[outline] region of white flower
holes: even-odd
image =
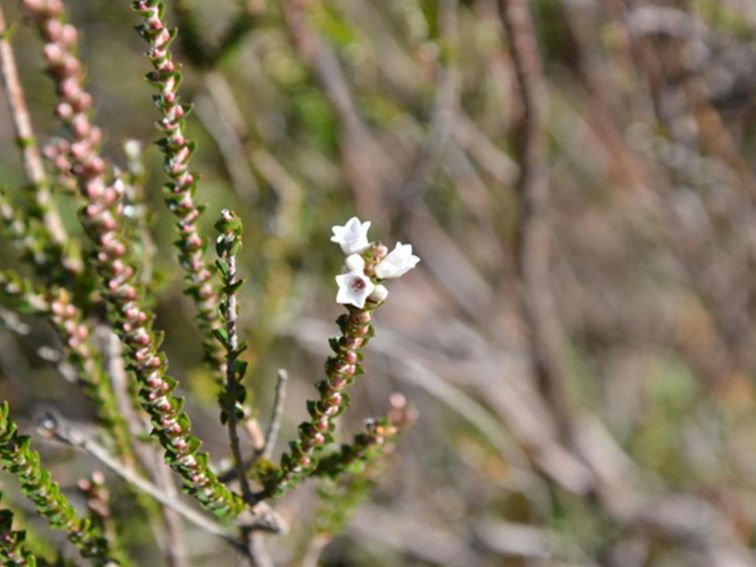
[[[361,252],[368,248],[369,244],[367,233],[371,225],[371,221],[361,222],[357,217],[353,217],[343,226],[332,226],[333,235],[329,241],[339,244],[344,254],[349,255]]]
[[[416,266],[420,259],[412,253],[412,245],[398,242],[395,247],[375,268],[375,273],[378,278],[383,279],[398,278]]]
[[[375,289],[375,284],[366,276],[361,272],[350,272],[345,274],[340,275],[335,278],[339,288],[337,293],[336,302],[342,304],[350,304],[363,309],[367,299]]]
[[[385,286],[378,284],[373,291],[369,297],[371,301],[377,303],[381,303],[387,299],[389,292]]]
[[[363,257],[359,254],[351,254],[346,258],[345,263],[346,267],[349,272],[354,272],[363,273],[365,268],[365,261]]]

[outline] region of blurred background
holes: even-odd
[[[291,377],[280,446],[294,436],[319,378],[340,307],[333,302],[343,255],[329,240],[331,227],[355,215],[372,222],[371,238],[411,243],[422,260],[417,269],[390,285],[390,298],[377,315],[376,332],[340,432],[347,440],[366,417],[384,414],[392,392],[402,392],[418,412],[418,420],[399,442],[370,497],[322,552],[322,566],[431,566],[603,565],[620,567],[756,565],[753,550],[756,513],[756,407],[753,315],[756,310],[756,178],[753,173],[756,96],[756,3],[749,0],[387,0],[175,1],[169,19],[182,28],[176,45],[184,72],[183,97],[194,104],[188,132],[199,143],[193,167],[203,176],[197,199],[208,206],[202,222],[208,237],[220,208],[234,208],[245,222],[241,315],[252,367],[247,379],[261,423],[270,415],[277,368],[286,368]],[[133,138],[145,143],[146,183],[155,253],[157,327],[165,330],[172,375],[180,379],[196,429],[217,461],[228,457],[224,432],[218,423],[214,380],[200,364],[201,350],[173,248],[173,220],[161,200],[161,158],[155,145],[153,92],[142,76],[149,70],[127,1],[69,2],[73,22],[83,33],[81,50],[109,158],[125,168],[124,141]],[[58,344],[46,324],[2,311],[0,333],[0,392],[28,432],[39,409],[52,407],[74,421],[91,422],[94,410],[54,361]],[[12,41],[41,142],[61,133],[51,111],[55,94],[41,70],[40,43],[18,14],[16,1],[2,3],[16,29]],[[278,565],[299,565],[312,545],[316,487],[310,483],[278,504],[293,531],[269,541]],[[39,440],[45,462],[66,487],[95,465],[87,457]],[[24,183],[4,100],[0,107],[0,184],[13,189]],[[192,565],[234,565],[234,558],[220,542],[189,527]],[[144,540],[139,565],[160,564],[144,525],[133,524],[134,538]],[[58,199],[75,231],[75,202],[61,193]],[[2,266],[16,266],[16,253],[2,241]],[[57,545],[63,543],[30,515],[27,521]],[[116,513],[128,516],[129,498],[116,501]],[[2,475],[4,493],[16,485]]]

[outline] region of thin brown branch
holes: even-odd
[[[504,30],[514,72],[517,93],[522,113],[513,133],[518,145],[520,171],[516,186],[519,195],[517,237],[515,253],[522,313],[526,323],[533,364],[540,391],[551,407],[564,440],[570,440],[572,426],[569,408],[564,392],[565,376],[562,330],[555,310],[553,293],[550,287],[550,229],[548,219],[550,191],[546,159],[546,148],[544,135],[545,95],[539,52],[529,6],[527,0],[498,0],[499,13]]]

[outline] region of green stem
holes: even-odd
[[[0,467],[18,478],[24,494],[31,499],[40,515],[46,518],[52,527],[65,531],[70,542],[79,550],[83,557],[96,559],[99,566],[114,562],[107,542],[88,519],[79,518],[74,508],[62,492],[59,485],[51,479],[50,473],[41,467],[39,454],[30,448],[30,437],[19,435],[15,424],[9,417],[9,408],[6,401],[0,404]]]

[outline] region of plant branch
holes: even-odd
[[[150,83],[160,92],[154,99],[162,117],[157,124],[158,129],[164,137],[157,142],[164,156],[164,170],[170,179],[163,191],[167,206],[177,219],[179,262],[186,275],[186,286],[183,292],[194,301],[197,311],[196,321],[202,334],[205,358],[222,379],[224,361],[222,350],[213,338],[213,331],[220,327],[218,316],[218,294],[211,281],[213,271],[205,256],[206,240],[200,233],[197,224],[202,208],[196,204],[194,197],[196,191],[198,175],[189,170],[190,161],[196,145],[186,137],[185,118],[191,110],[190,106],[182,103],[178,91],[182,79],[177,65],[173,60],[170,46],[176,35],[176,30],[169,30],[163,18],[164,4],[156,0],[141,0],[132,4],[133,10],[145,19],[145,23],[136,28],[148,44],[147,57],[155,70],[146,76]]]
[[[219,233],[216,242],[216,250],[219,257],[217,264],[223,280],[222,292],[224,297],[220,306],[221,314],[226,323],[224,331],[216,330],[216,336],[226,351],[226,380],[225,387],[220,396],[222,410],[221,420],[227,427],[234,465],[241,488],[243,498],[248,502],[252,502],[252,493],[245,470],[238,432],[238,421],[244,418],[244,402],[246,398],[246,390],[242,383],[247,367],[247,363],[239,360],[239,356],[247,347],[239,342],[237,330],[238,307],[236,290],[243,284],[243,280],[237,280],[237,255],[242,245],[242,223],[238,216],[225,208],[215,226]]]
[[[518,146],[520,171],[515,187],[519,195],[517,232],[515,256],[519,285],[519,298],[528,333],[534,371],[541,392],[554,413],[562,438],[570,444],[573,426],[564,390],[567,377],[564,366],[563,341],[561,327],[554,308],[555,301],[550,285],[550,229],[547,216],[550,203],[549,179],[545,161],[546,144],[543,132],[545,116],[544,100],[545,94],[539,53],[529,5],[526,0],[498,0],[499,13],[514,70],[516,87],[522,114],[513,134]]]
[[[318,457],[328,443],[332,442],[335,419],[345,411],[351,401],[348,392],[355,379],[365,371],[359,362],[363,349],[373,334],[371,322],[373,313],[382,303],[368,300],[363,308],[347,305],[348,314],[341,315],[337,321],[341,331],[341,336],[330,340],[330,345],[335,354],[328,358],[325,367],[327,378],[317,385],[320,396],[318,401],[308,401],[307,408],[312,419],[300,424],[298,439],[290,443],[290,450],[281,457],[280,468],[264,479],[264,488],[260,497],[279,496],[290,490],[316,471]],[[372,273],[376,265],[385,257],[387,250],[382,244],[373,244],[361,254],[365,262],[365,273]]]
[[[265,436],[265,444],[261,453],[262,458],[267,459],[271,459],[278,435],[284,411],[284,405],[286,394],[286,386],[289,378],[288,373],[285,369],[279,369],[277,375],[277,380],[272,414],[270,420]]]
[[[36,567],[37,560],[25,543],[26,535],[25,531],[14,531],[12,527],[14,516],[11,510],[0,507],[0,559],[5,567]],[[2,493],[0,493],[0,499],[2,499]]]
[[[107,565],[110,561],[111,553],[107,542],[88,519],[79,518],[74,508],[62,492],[59,485],[51,480],[49,472],[41,468],[39,454],[30,448],[30,437],[19,435],[15,423],[9,418],[9,409],[6,401],[0,404],[0,467],[17,477],[21,484],[24,494],[33,501],[39,514],[47,519],[52,527],[61,529],[67,533],[69,541],[80,551],[83,557],[97,558],[99,565]]]
[[[38,420],[38,425],[42,433],[61,442],[81,450],[89,454],[128,483],[141,490],[165,506],[174,510],[188,521],[208,532],[220,537],[233,545],[237,549],[243,550],[236,537],[225,528],[191,508],[142,477],[131,467],[113,457],[107,450],[95,441],[85,436],[66,424],[57,416],[47,413]]]
[[[134,440],[134,451],[142,467],[149,475],[158,488],[170,498],[177,499],[178,493],[169,469],[164,464],[154,445],[140,441],[147,435],[148,424],[139,414],[134,402],[136,396],[129,395],[129,386],[120,341],[111,328],[103,325],[97,328],[106,371],[109,375],[119,411],[127,424],[130,434]],[[147,515],[157,542],[171,567],[188,567],[183,526],[180,515],[172,508],[166,507],[156,511],[153,499],[145,498],[145,493],[139,492],[144,499],[139,501]],[[162,516],[167,539],[162,535],[159,516]]]
[[[48,70],[53,77],[59,99],[57,113],[68,127],[74,140],[71,150],[80,191],[87,203],[80,216],[81,223],[97,249],[95,266],[101,278],[104,295],[119,338],[126,347],[129,361],[140,387],[139,402],[152,419],[153,432],[165,450],[164,459],[184,481],[184,488],[206,508],[223,517],[238,515],[244,508],[243,501],[219,482],[209,465],[209,455],[200,450],[201,441],[191,433],[191,423],[183,408],[183,401],[172,394],[178,382],[167,375],[167,358],[160,348],[161,339],[152,329],[154,314],[145,307],[140,284],[136,279],[137,267],[129,257],[130,243],[124,236],[122,199],[124,190],[123,183],[107,184],[105,174],[107,167],[99,151],[101,132],[92,123],[89,116],[93,98],[83,89],[83,68],[73,54],[77,33],[70,25],[60,23],[65,11],[59,0],[25,0],[25,4],[46,43],[44,51]],[[144,3],[139,3],[147,12],[151,12]]]

